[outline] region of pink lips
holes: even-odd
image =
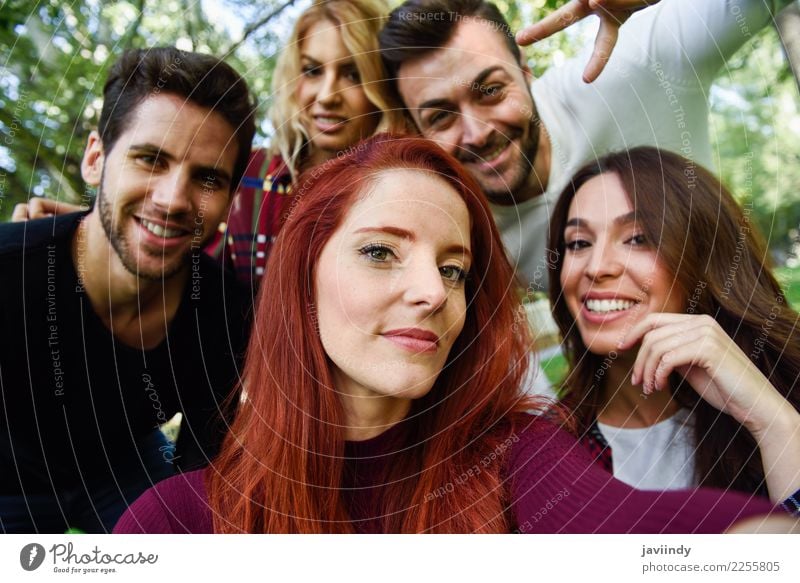
[[[386,339],[408,350],[418,353],[430,353],[435,352],[438,348],[439,337],[430,331],[418,328],[404,328],[387,331],[382,334]]]
[[[332,115],[313,115],[312,117],[314,124],[318,131],[325,133],[334,132],[341,128],[347,120],[343,117]],[[330,120],[338,120],[332,123]]]

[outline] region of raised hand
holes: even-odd
[[[517,44],[525,46],[548,37],[595,13],[600,19],[600,26],[595,42],[594,49],[583,75],[584,82],[589,83],[597,79],[609,59],[617,40],[620,27],[634,12],[658,2],[658,0],[572,0],[540,21],[525,28],[516,35]]]

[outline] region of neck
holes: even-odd
[[[166,330],[180,303],[188,275],[186,270],[167,279],[154,280],[142,279],[131,273],[125,268],[114,250],[102,226],[98,211],[93,211],[82,220],[72,240],[71,250],[73,263],[81,284],[95,312],[114,335],[124,343],[140,348],[151,348],[160,344],[166,334]]]
[[[317,148],[309,148],[308,154],[301,160],[300,166],[302,171],[315,167],[336,157],[336,152]]]
[[[669,390],[656,391],[650,395],[645,395],[640,386],[631,385],[630,377],[633,367],[633,359],[628,362],[615,361],[606,372],[605,379],[602,389],[602,402],[598,420],[608,425],[627,428],[642,428],[651,426],[674,415],[680,408],[677,402],[673,399]],[[624,360],[621,354],[620,360]]]
[[[377,396],[371,392],[367,394],[361,394],[357,395],[341,393],[346,419],[346,429],[345,436],[347,441],[363,441],[378,436],[404,419],[411,407],[411,400],[385,396]]]

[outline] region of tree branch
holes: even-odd
[[[260,20],[246,27],[243,32],[242,38],[234,43],[223,52],[224,55],[228,55],[233,53],[255,32],[296,2],[296,0],[286,0],[284,3]]]

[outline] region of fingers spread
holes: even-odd
[[[520,31],[516,36],[517,43],[524,46],[528,45],[548,37],[566,28],[581,19],[592,13],[586,2],[579,0],[573,0],[562,7],[548,15],[540,21],[529,26]]]
[[[620,24],[614,20],[604,17],[601,20],[600,27],[595,42],[594,49],[583,75],[584,82],[589,83],[595,81],[605,67],[609,59],[618,38]]]

